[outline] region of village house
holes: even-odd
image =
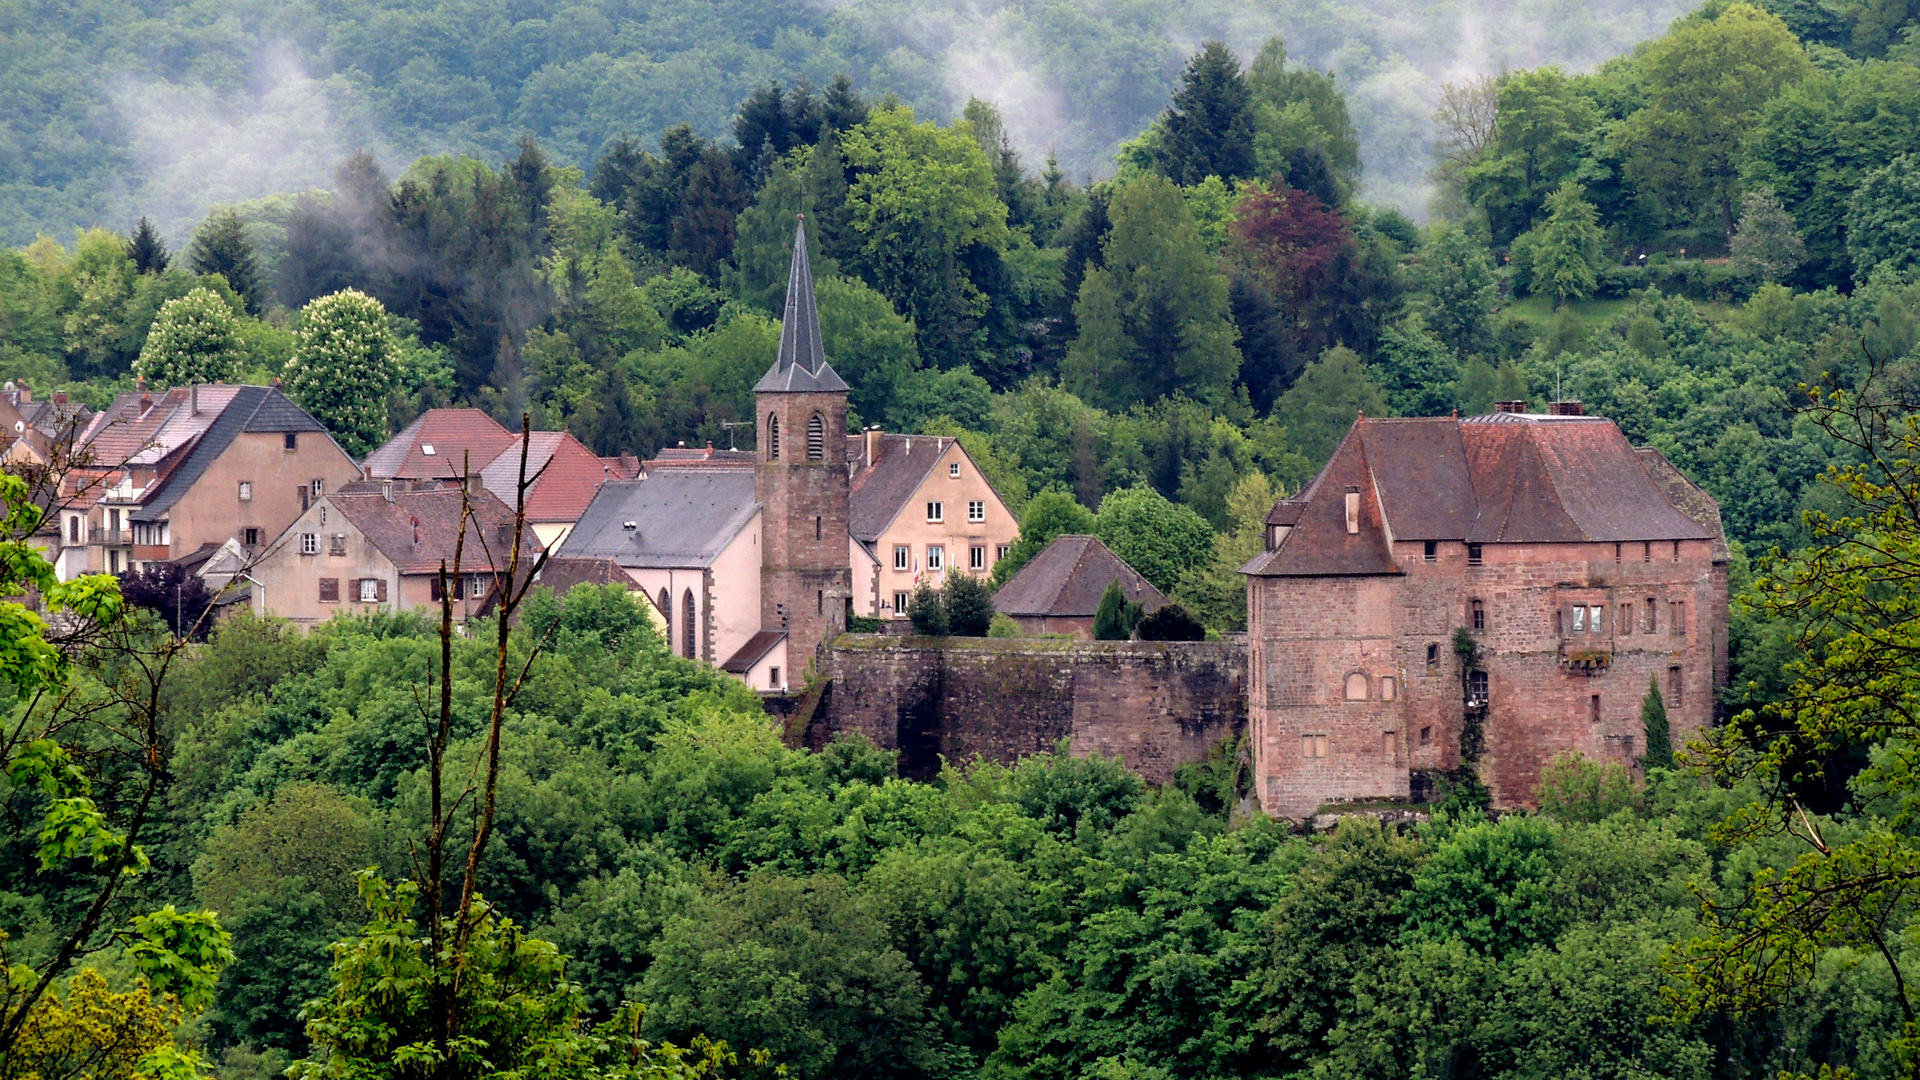
[[[251,554],[271,542],[317,499],[360,476],[358,467],[320,424],[283,395],[277,387],[196,385],[153,393],[143,390],[121,396],[91,419],[73,442],[72,461],[58,495],[59,547],[51,558],[62,581],[84,573],[122,573],[233,541]]]
[[[13,466],[42,467],[58,463],[66,456],[72,440],[92,418],[94,412],[84,404],[72,403],[65,392],[57,391],[48,400],[36,400],[26,380],[7,381],[0,390],[0,429],[8,441],[6,452],[0,457]]]
[[[255,613],[282,617],[306,630],[343,612],[354,614],[439,607],[441,592],[439,574],[443,563],[452,574],[458,553],[455,618],[460,621],[489,612],[497,601],[498,578],[508,567],[513,537],[514,512],[477,483],[465,493],[472,512],[462,527],[462,487],[434,481],[383,480],[350,483],[315,500],[247,570]],[[530,535],[522,554],[522,574],[531,572],[541,550]]]
[[[938,588],[950,571],[984,577],[1017,539],[1019,524],[959,441],[950,437],[891,434],[872,428],[847,438],[847,456],[851,466],[849,526],[863,558],[856,558],[856,611],[871,616],[904,617],[911,592],[922,581]]]
[[[1716,504],[1652,448],[1633,448],[1611,420],[1583,415],[1578,402],[1558,403],[1545,415],[1508,401],[1493,415],[1463,418],[1359,419],[1311,486],[1272,510],[1266,550],[1248,563],[1248,716],[1257,798],[1270,814],[1299,818],[1333,803],[1426,796],[1439,775],[1462,765],[1463,748],[1483,748],[1474,764],[1498,806],[1531,806],[1542,766],[1564,750],[1631,767],[1645,748],[1640,708],[1651,683],[1661,689],[1675,744],[1712,722],[1715,691],[1727,678],[1727,552]]]
[[[1056,537],[994,592],[994,610],[1011,618],[1026,635],[1061,634],[1092,641],[1094,619],[1103,593],[1117,580],[1127,602],[1139,604],[1143,615],[1165,606],[1168,598],[1094,536],[1067,534]]]

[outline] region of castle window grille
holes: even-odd
[[[823,418],[817,412],[808,420],[807,435],[807,456],[809,460],[823,460],[825,445],[825,426]]]

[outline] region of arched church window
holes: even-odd
[[[768,423],[769,439],[769,460],[780,460],[780,427],[777,414],[770,414]]]
[[[823,460],[825,445],[825,426],[823,417],[816,412],[809,420],[807,430],[807,456],[809,460]]]

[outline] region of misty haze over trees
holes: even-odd
[[[893,756],[855,739],[813,753],[784,745],[753,691],[704,664],[670,656],[642,599],[616,586],[528,594],[518,623],[478,621],[467,636],[417,612],[337,619],[308,634],[244,615],[198,633],[170,628],[209,600],[139,576],[58,582],[28,540],[40,518],[23,477],[1,471],[0,685],[15,688],[0,768],[0,1080],[555,1077],[624,1080],[1176,1080],[1309,1077],[1895,1078],[1920,1062],[1920,853],[1911,820],[1920,662],[1920,9],[1905,0],[1711,2],[1695,10],[1307,8],[1026,5],[577,4],[117,5],[9,10],[6,203],[18,245],[0,251],[0,377],[100,407],[137,383],[273,380],[357,455],[438,404],[572,432],[601,456],[736,439],[777,343],[796,215],[806,221],[825,354],[850,386],[849,424],[958,438],[1021,524],[992,586],[1060,534],[1094,534],[1197,619],[1180,636],[1245,630],[1244,563],[1263,548],[1270,508],[1313,478],[1357,416],[1484,414],[1496,401],[1571,398],[1662,453],[1717,500],[1731,547],[1730,677],[1709,739],[1673,747],[1658,685],[1640,705],[1648,754],[1625,764],[1565,755],[1545,765],[1537,811],[1494,816],[1469,770],[1404,828],[1361,816],[1313,836],[1252,813],[1238,745],[1153,789],[1116,760],[1041,754],[1009,767],[955,760],[927,784],[897,778]],[[979,587],[918,610],[927,634],[1003,634]],[[493,832],[440,800],[454,773],[498,778]],[[511,659],[529,674],[512,696],[495,675]],[[66,613],[50,627],[22,601],[33,594]],[[1102,633],[1128,634],[1117,592]],[[976,74],[1008,96],[968,97]]]
[[[8,41],[0,73],[12,90],[0,122],[12,150],[0,164],[0,243],[27,244],[38,231],[65,237],[74,226],[115,225],[144,212],[176,234],[217,205],[328,182],[336,161],[364,147],[393,169],[429,152],[504,158],[522,133],[534,133],[553,160],[588,168],[606,141],[625,133],[649,142],[679,122],[705,137],[723,136],[738,105],[769,79],[824,87],[843,72],[873,96],[895,93],[925,118],[951,119],[973,95],[1000,105],[1014,146],[1033,162],[1054,151],[1069,176],[1108,175],[1115,150],[1160,110],[1193,43],[1218,37],[1249,57],[1269,35],[1285,37],[1298,62],[1336,73],[1347,96],[1369,170],[1370,198],[1421,211],[1433,108],[1441,81],[1548,63],[1582,70],[1653,36],[1689,6],[1680,0],[1618,0],[1603,5],[1448,3],[1252,4],[1221,0],[1119,4],[760,0],[630,0],[326,4],[310,0],[147,5],[113,2],[29,5],[0,17]]]

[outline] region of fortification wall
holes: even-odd
[[[794,716],[794,739],[817,748],[843,732],[861,732],[880,747],[900,751],[902,775],[924,779],[938,771],[941,757],[957,761],[977,756],[1002,763],[1051,748],[1064,737],[1076,754],[1118,755],[1151,782],[1167,782],[1181,763],[1204,760],[1211,746],[1244,728],[1246,713],[1246,649],[1242,642],[1094,642],[1045,639],[938,639],[845,635],[826,650],[827,687],[809,713]]]

